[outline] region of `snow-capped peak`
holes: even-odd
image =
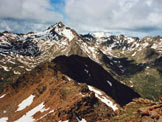
[[[75,36],[70,28],[67,27],[61,22],[58,23],[52,26],[48,29],[51,33],[59,34],[59,35],[64,37],[70,40],[70,41],[73,40],[74,36]]]
[[[90,34],[96,38],[108,37],[112,35],[111,33],[107,32],[95,32]]]

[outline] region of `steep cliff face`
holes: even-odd
[[[116,102],[122,106],[130,102],[134,98],[136,98],[140,96],[136,93],[130,88],[122,84],[118,81],[113,78],[109,73],[104,70],[101,66],[90,59],[88,58],[80,57],[76,55],[73,55],[68,57],[64,56],[61,56],[54,59],[53,62],[55,62],[58,69],[59,70],[63,73],[72,78],[76,81],[81,83],[85,83],[99,89],[103,91],[109,96],[113,98]]]

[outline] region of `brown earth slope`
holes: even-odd
[[[87,85],[78,83],[73,80],[67,76],[56,70],[55,69],[55,64],[51,63],[46,63],[39,66],[30,72],[29,72],[18,79],[16,83],[12,84],[2,95],[5,94],[7,95],[0,99],[0,118],[8,117],[8,122],[12,122],[16,120],[20,120],[24,115],[28,116],[31,111],[39,105],[43,103],[46,110],[42,112],[40,111],[36,112],[32,117],[36,120],[42,122],[57,122],[61,120],[68,120],[71,122],[77,122],[77,119],[84,119],[89,122],[100,121],[104,120],[109,121],[111,117],[115,115],[115,113],[112,109],[95,97],[95,94],[88,89]],[[31,94],[35,96],[33,102],[28,106],[22,110],[18,112],[18,105],[25,99],[31,95]],[[114,101],[111,98],[109,99]]]
[[[64,62],[59,62],[58,63],[59,59],[57,59],[52,62],[43,63],[31,71],[23,75],[19,78],[6,89],[0,96],[0,120],[9,120],[6,122],[31,122],[35,121],[42,122],[60,122],[65,121],[74,122],[78,122],[82,120],[84,122],[157,122],[161,122],[162,112],[162,101],[156,102],[140,98],[136,99],[122,107],[119,105],[111,98],[106,95],[107,93],[95,88],[93,88],[95,92],[91,91],[87,85],[95,86],[95,84],[90,84],[87,82],[82,82],[77,79],[75,72],[80,74],[84,80],[85,75],[81,75],[84,72],[78,72],[73,68],[68,65]],[[94,67],[98,69],[97,66],[92,63],[88,63],[90,61],[80,58],[75,58],[72,55],[74,62],[70,62],[74,65],[73,66],[79,65],[82,67],[81,63],[87,63],[88,66],[92,76],[97,75],[92,67]],[[34,95],[33,101],[25,107],[20,109],[20,104],[31,95]],[[112,104],[118,108],[115,111],[112,106],[108,106],[102,99],[112,102]],[[98,75],[103,82],[102,73],[108,79],[107,75],[99,70]],[[94,78],[89,77],[92,81],[99,82]],[[72,59],[64,58],[64,61],[69,62],[67,61]],[[82,61],[80,64],[75,60]],[[60,70],[60,65],[63,69],[64,66],[64,70]],[[111,85],[116,84],[114,80]],[[109,80],[113,81],[109,76]],[[72,74],[74,75],[69,75],[68,72]],[[124,96],[127,96],[126,92]],[[98,79],[99,77],[95,77]],[[80,70],[80,68],[77,69]]]

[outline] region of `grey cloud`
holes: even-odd
[[[56,12],[48,10],[52,8],[52,7],[49,0],[0,0],[0,18],[10,18],[21,19],[25,19],[38,20],[43,22],[52,21],[56,21],[63,20],[63,16]]]
[[[145,33],[152,31],[159,30],[159,27],[162,31],[162,11],[161,7],[162,3],[161,0],[67,0],[66,2],[65,11],[68,17],[68,21],[71,26],[75,27],[82,32],[87,31],[85,30],[103,31],[101,30],[108,31],[116,31],[114,30],[124,31],[129,30],[127,31],[147,32]]]
[[[41,23],[37,21],[21,20],[9,18],[5,19],[0,19],[0,32],[7,31],[17,33],[25,33],[33,31],[35,32],[40,31],[42,31],[48,28],[52,23]]]
[[[6,30],[14,32],[22,32],[37,31],[45,29],[46,27],[59,21],[63,21],[64,23],[82,33],[94,31],[123,32],[128,32],[137,34],[138,32],[142,35],[146,35],[153,34],[151,35],[159,34],[162,30],[162,10],[161,8],[162,4],[162,0],[61,0],[65,2],[65,7],[64,4],[58,4],[54,6],[60,10],[61,10],[61,13],[54,11],[53,7],[50,2],[50,0],[0,0],[0,31]]]
[[[52,7],[49,0],[0,0],[0,31],[4,31],[5,30],[15,32],[25,32],[42,30],[43,29],[51,24],[53,24],[59,21],[63,21],[63,17],[60,13],[53,11],[53,5]]]

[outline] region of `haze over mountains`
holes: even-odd
[[[2,103],[0,106],[0,121],[9,122],[32,122],[36,121],[45,122],[59,122],[63,121],[76,122],[93,122],[130,121],[140,121],[144,120],[153,121],[161,121],[162,114],[161,109],[162,81],[162,36],[152,37],[148,36],[143,38],[133,37],[129,37],[122,35],[113,35],[109,33],[100,32],[85,34],[79,34],[74,30],[60,22],[41,32],[32,32],[25,34],[18,34],[7,32],[0,33],[0,102]],[[151,112],[157,113],[153,116]],[[146,108],[151,108],[154,106],[151,110]],[[145,115],[145,112],[150,113]]]

